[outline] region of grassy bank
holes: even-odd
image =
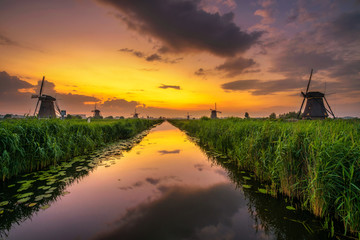
[[[199,138],[200,144],[224,154],[240,168],[254,172],[258,179],[269,183],[269,192],[286,194],[299,200],[303,209],[308,209],[318,216],[329,218],[335,218],[343,223],[346,230],[358,234],[360,230],[360,121],[349,121],[341,120],[285,122],[281,121],[259,120],[243,120],[234,118],[223,120],[176,120],[171,122],[181,129],[187,131],[189,135]]]
[[[26,119],[24,120],[10,120],[0,121],[0,175],[2,180],[27,172],[38,170],[51,165],[55,165],[61,161],[65,161],[73,157],[87,153],[104,144],[118,140],[129,138],[149,128],[158,122],[157,120],[134,119],[112,120],[96,120],[88,123],[84,120],[58,120],[60,119],[48,120]]]

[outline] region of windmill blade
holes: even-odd
[[[310,84],[313,72],[313,69],[311,69],[311,71],[308,83],[306,91],[305,95],[306,93],[307,95],[309,88]]]
[[[330,112],[334,119],[336,118],[327,100],[325,97],[324,95],[324,97],[325,101],[327,105],[329,108]]]
[[[57,101],[55,101],[55,104],[58,112],[61,116],[61,111],[58,105]]]
[[[40,90],[39,95],[40,97],[42,94],[43,86],[44,84],[45,76],[43,76],[43,77]]]
[[[37,102],[36,107],[34,112],[34,116],[35,116],[37,109],[40,99],[40,97]]]
[[[305,101],[305,95],[301,105],[298,115],[298,119],[299,118],[302,110],[303,105]]]

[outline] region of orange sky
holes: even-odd
[[[360,6],[356,1],[349,1],[345,4],[341,1],[320,1],[316,4],[311,1],[296,1],[292,2],[269,0],[260,1],[206,0],[189,2],[190,10],[172,6],[169,0],[154,0],[148,10],[138,6],[146,2],[137,0],[132,4],[114,0],[81,0],[49,1],[1,0],[0,5],[0,67],[1,76],[0,114],[11,113],[25,114],[33,111],[37,101],[30,99],[30,92],[36,92],[38,82],[44,74],[50,83],[45,84],[44,94],[55,95],[61,108],[71,113],[84,113],[90,116],[93,103],[97,103],[104,116],[111,115],[129,117],[136,105],[142,115],[183,117],[188,111],[194,116],[210,115],[208,110],[216,102],[223,116],[244,116],[245,110],[252,116],[267,116],[272,112],[281,113],[298,110],[301,103],[300,91],[305,89],[310,69],[315,68],[312,90],[326,90],[327,98],[337,116],[359,116],[360,102],[360,77],[358,63],[360,37],[356,30],[359,26]],[[209,22],[209,26],[199,26],[205,21]],[[328,31],[329,26],[333,26],[334,32]],[[181,4],[187,1],[178,0]],[[230,11],[234,15],[226,15]],[[164,8],[166,13],[160,11]]]

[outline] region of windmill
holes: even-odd
[[[64,111],[61,111],[56,101],[56,98],[53,97],[48,95],[42,94],[45,79],[45,75],[43,77],[40,89],[39,95],[32,95],[31,98],[37,98],[38,100],[35,108],[34,115],[35,117],[39,103],[41,102],[40,107],[38,114],[38,118],[56,118],[56,110],[61,116]]]
[[[217,111],[216,106],[216,102],[215,104],[215,109],[213,110],[214,109],[210,109],[211,113],[211,119],[217,119],[217,113],[221,113],[221,111]]]
[[[188,111],[187,113],[187,120],[190,120],[191,114],[190,116]]]
[[[91,111],[95,113],[94,114],[93,118],[98,119],[102,119],[103,118],[100,114],[100,110],[96,108],[96,104],[95,102],[95,106],[94,110]]]
[[[138,115],[140,114],[136,112],[136,107],[135,109],[135,113],[134,111],[133,117],[134,119],[138,119],[140,117]]]
[[[306,99],[306,103],[303,114],[302,115],[302,119],[323,119],[327,118],[330,113],[335,119],[335,116],[331,109],[331,108],[328,102],[325,97],[325,94],[320,92],[309,92],[309,89],[311,81],[313,70],[312,68],[311,70],[310,77],[307,85],[306,92],[301,92],[302,96],[304,97],[299,111],[298,117],[300,116],[302,108]],[[323,99],[324,99],[328,107],[328,109],[325,107]]]

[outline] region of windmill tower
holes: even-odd
[[[94,110],[91,111],[95,113],[94,114],[93,118],[98,119],[102,119],[102,116],[100,114],[100,110],[96,108],[96,103],[95,106]]]
[[[188,111],[187,113],[187,120],[190,120],[191,114],[190,116]]]
[[[133,117],[134,119],[138,119],[139,117],[139,113],[136,112],[136,107],[135,109],[135,113],[134,111]]]
[[[306,99],[306,104],[304,110],[302,114],[302,119],[323,119],[327,118],[330,113],[335,119],[335,116],[331,109],[331,108],[325,97],[325,94],[320,92],[310,92],[308,91],[310,86],[313,70],[312,68],[311,70],[310,77],[307,86],[306,91],[305,93],[301,92],[302,96],[304,97],[300,108],[298,117],[300,116],[302,108],[304,104],[304,103]],[[325,107],[323,99],[326,103],[328,107],[328,109]]]
[[[216,102],[215,105],[215,109],[213,110],[214,109],[210,109],[211,113],[211,117],[210,115],[211,119],[217,119],[217,113],[221,113],[221,111],[217,111],[216,106]]]
[[[56,118],[56,110],[62,116],[62,112],[59,107],[56,101],[56,98],[53,97],[48,95],[43,94],[42,95],[45,78],[45,76],[43,76],[43,77],[40,89],[39,95],[32,95],[31,98],[37,98],[38,100],[35,108],[34,115],[35,116],[36,114],[39,103],[40,103],[40,108],[38,114],[38,118]]]

